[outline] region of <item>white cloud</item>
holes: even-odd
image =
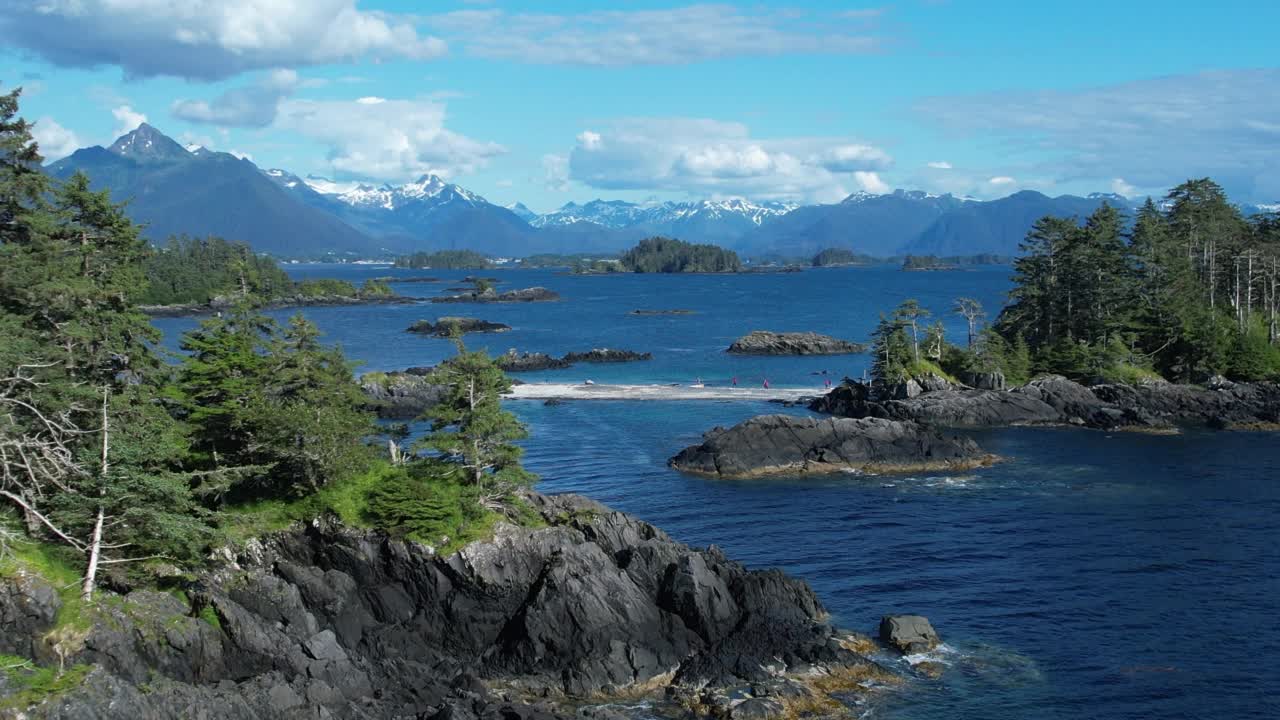
[[[356,102],[365,105],[377,105],[386,102],[385,98],[374,96],[366,96],[357,99]]]
[[[590,11],[576,14],[510,13],[497,9],[463,10],[426,17],[429,27],[476,56],[536,63],[605,66],[681,64],[730,57],[806,54],[844,55],[878,52],[884,40],[868,33],[868,13],[813,13],[740,8],[723,4],[701,4],[667,9]]]
[[[930,168],[942,170],[949,170],[953,168],[952,164],[946,161],[935,161],[927,163],[927,166]]]
[[[179,100],[171,107],[174,116],[191,122],[240,127],[264,127],[273,123],[280,102],[293,94],[300,85],[297,72],[287,69],[278,69],[266,74],[253,85],[226,91],[211,102],[187,100]]]
[[[1212,176],[1239,200],[1267,201],[1280,196],[1280,147],[1273,128],[1280,128],[1280,68],[1219,71],[1155,78],[1085,89],[1064,91],[1024,91],[932,98],[919,103],[917,109],[947,131],[998,141],[1007,160],[1016,158],[1032,172],[1056,183],[1102,186],[1118,176],[1138,188],[1168,188],[1190,177]]]
[[[1016,182],[1014,178],[1009,176],[996,176],[990,178],[987,182],[991,185],[995,186],[1010,185],[1014,184]]]
[[[420,34],[412,19],[387,12],[359,10],[355,0],[77,0],[41,0],[37,2],[6,2],[0,18],[0,43],[21,47],[57,65],[77,67],[120,66],[128,75],[143,76],[167,75],[204,80],[223,78],[245,71],[280,67],[353,62],[364,58],[424,60],[444,55],[447,45],[440,39]]]
[[[608,128],[580,133],[569,157],[568,177],[603,190],[679,191],[696,196],[742,196],[766,199],[818,200],[832,198],[854,171],[881,171],[893,162],[886,152],[872,146],[842,138],[795,138],[773,139],[753,138],[744,124],[692,118],[639,118],[615,120]]]
[[[863,191],[877,195],[889,193],[891,189],[888,184],[883,181],[875,171],[855,171],[853,174],[856,182]]]
[[[562,192],[569,188],[569,159],[563,156],[554,154],[546,154],[542,158],[545,186],[549,189]]]
[[[69,155],[84,145],[74,132],[64,127],[47,115],[36,120],[32,129],[32,134],[37,143],[42,156],[47,161],[55,160]]]
[[[1138,196],[1138,189],[1133,185],[1127,182],[1122,178],[1116,178],[1112,180],[1111,186],[1112,192],[1127,197]]]
[[[281,102],[274,128],[295,132],[324,144],[328,148],[327,161],[335,173],[377,180],[399,182],[432,172],[447,177],[473,171],[507,150],[497,143],[474,140],[445,128],[446,108],[442,103],[432,101],[387,99],[379,103],[367,103],[356,100],[313,100],[289,99]]]
[[[143,123],[147,122],[147,116],[140,112],[136,111],[129,105],[122,105],[115,108],[111,111],[117,122],[112,138],[117,138],[134,130]]]

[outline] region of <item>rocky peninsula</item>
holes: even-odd
[[[377,532],[351,530],[324,518],[215,553],[215,563],[172,593],[127,589],[81,611],[91,616],[73,628],[58,624],[63,602],[48,580],[24,570],[0,579],[0,652],[22,654],[66,669],[57,689],[38,698],[7,693],[0,673],[0,703],[25,718],[115,720],[305,718],[406,718],[536,720],[624,717],[605,705],[611,701],[650,701],[662,712],[754,720],[841,709],[832,692],[846,701],[896,677],[863,655],[878,648],[870,638],[834,629],[808,584],[775,570],[748,570],[713,547],[701,551],[678,543],[653,526],[580,497],[529,495],[544,527],[533,529],[499,524],[492,539],[471,544],[449,557]]]
[[[528,302],[545,302],[556,301],[560,299],[559,294],[544,287],[535,287],[499,292],[491,286],[468,291],[460,294],[431,298],[429,302],[436,303],[505,303]]]
[[[852,470],[876,473],[895,472],[924,472],[969,469],[991,464],[996,458],[982,451],[972,439],[946,435],[916,422],[879,419],[818,418],[783,415],[765,415],[752,418],[731,428],[716,428],[705,434],[703,443],[687,448],[669,460],[669,466],[681,471],[725,478],[745,478],[784,474],[827,473]]]
[[[394,295],[292,295],[273,298],[260,305],[260,309],[277,309],[311,307],[329,307],[371,305],[416,304],[424,302],[423,298]],[[196,303],[165,305],[139,305],[137,310],[151,317],[184,317],[214,314],[231,310],[240,298],[218,296],[206,303]]]
[[[735,354],[758,355],[833,355],[862,353],[867,349],[863,345],[811,332],[786,332],[754,331],[732,343],[727,352]]]
[[[1236,383],[1216,378],[1201,386],[1154,382],[1137,385],[1103,384],[1088,386],[1052,374],[1008,390],[982,390],[941,383],[909,383],[888,388],[848,381],[810,404],[812,410],[842,417],[907,420],[947,427],[980,428],[1022,425],[1069,425],[1105,429],[1171,430],[1180,425],[1197,425],[1226,429],[1280,429],[1280,384],[1272,382]]]
[[[620,363],[652,360],[652,354],[605,348],[599,348],[584,352],[571,352],[559,358],[541,352],[527,352],[521,353],[511,349],[506,353],[497,357],[496,361],[501,369],[510,372],[526,372],[567,368],[579,363]]]

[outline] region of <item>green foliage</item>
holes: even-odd
[[[511,381],[489,355],[482,351],[468,351],[460,339],[455,339],[457,355],[438,366],[429,377],[429,382],[448,388],[441,403],[427,410],[422,417],[432,422],[432,432],[421,441],[421,446],[439,452],[444,457],[458,463],[471,483],[489,489],[489,500],[496,501],[507,496],[515,486],[530,483],[533,478],[518,465],[523,450],[513,443],[528,436],[526,430],[513,414],[501,408],[500,396],[511,389]]]
[[[355,298],[359,294],[355,286],[347,281],[330,278],[316,278],[302,281],[296,284],[293,291],[295,295],[307,298],[319,298],[334,297]]]
[[[738,272],[743,267],[736,253],[713,245],[705,244],[693,244],[665,237],[654,237],[642,240],[636,247],[623,254],[619,260],[626,271],[639,273]]]
[[[358,291],[359,298],[373,298],[392,297],[394,293],[388,282],[378,279],[368,279],[362,285]]]
[[[446,269],[486,269],[492,265],[489,259],[479,253],[469,250],[443,250],[435,252],[421,252],[397,258],[395,262],[395,267]]]
[[[43,667],[18,656],[0,655],[0,667],[6,675],[10,686],[8,694],[0,700],[0,710],[9,711],[20,711],[79,687],[92,668],[88,665],[78,664],[64,670],[54,667]]]
[[[1163,378],[1157,373],[1150,369],[1127,364],[1117,364],[1103,369],[1098,376],[1106,383],[1133,385],[1141,385],[1156,382],[1163,382]]]
[[[903,270],[935,270],[950,269],[954,267],[954,263],[949,263],[938,257],[933,255],[920,256],[914,255],[907,255],[904,259],[902,267]]]
[[[815,254],[811,261],[813,267],[825,267],[868,263],[873,260],[867,256],[855,253],[851,250],[843,248],[826,248]]]
[[[1260,323],[1256,323],[1244,331],[1235,333],[1226,358],[1227,371],[1230,376],[1239,380],[1251,381],[1280,379],[1280,348],[1268,340],[1266,328]]]
[[[228,241],[217,237],[199,239],[184,237],[170,238],[167,244],[154,250],[146,259],[147,290],[140,298],[141,303],[158,305],[206,303],[218,296],[252,295],[267,300],[287,295],[294,285],[274,260],[254,253],[246,243]]]
[[[368,455],[362,440],[372,431],[372,417],[362,409],[365,399],[353,377],[353,367],[338,348],[326,348],[319,343],[317,328],[299,315],[291,319],[289,328],[283,331],[271,320],[242,305],[224,317],[211,318],[183,338],[183,348],[191,354],[181,368],[172,393],[192,429],[192,450],[203,474],[199,491],[206,496],[221,497],[234,489],[242,493],[310,493],[329,481],[357,471],[367,463]]]

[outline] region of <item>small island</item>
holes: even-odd
[[[742,271],[743,265],[736,253],[711,244],[694,244],[666,237],[653,237],[642,240],[637,246],[622,255],[619,262],[624,271],[635,273],[733,273]]]
[[[826,248],[817,253],[812,259],[811,263],[812,267],[837,267],[872,264],[876,260],[869,256],[858,254],[846,248]]]
[[[559,294],[544,287],[536,287],[512,290],[499,293],[496,289],[487,283],[481,282],[473,290],[460,294],[431,298],[429,302],[436,303],[507,303],[530,302],[548,302],[560,300]]]
[[[528,352],[520,353],[513,349],[495,359],[496,364],[504,371],[513,372],[527,372],[566,368],[578,363],[620,363],[652,360],[652,354],[605,348],[600,348],[582,352],[571,352],[559,358],[541,352]]]
[[[438,337],[450,337],[455,334],[480,333],[494,333],[511,331],[511,327],[505,324],[473,318],[449,316],[437,318],[434,323],[427,320],[420,320],[407,328],[407,332],[430,335]]]
[[[394,262],[394,267],[421,269],[486,269],[492,266],[492,262],[485,256],[477,252],[469,250],[443,250],[435,252],[421,252],[399,257]]]
[[[863,345],[811,332],[786,332],[755,331],[737,340],[726,351],[730,353],[748,355],[833,355],[862,353],[867,349]]]

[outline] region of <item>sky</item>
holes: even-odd
[[[404,183],[433,172],[503,205],[518,201],[541,213],[570,201],[740,198],[808,203],[837,201],[855,191],[883,193],[898,188],[991,198],[1030,188],[1049,194],[1115,192],[1129,196],[1158,195],[1187,178],[1213,176],[1238,202],[1273,203],[1280,200],[1280,50],[1274,40],[1280,9],[1278,2],[911,0],[875,2],[616,3],[559,2],[343,0],[0,0],[0,90],[23,86],[22,110],[49,160],[111,140],[145,121],[181,142],[250,157],[257,165],[345,182]]]

